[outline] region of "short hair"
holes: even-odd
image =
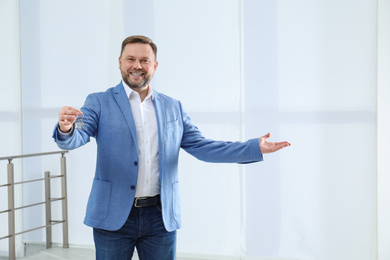
[[[157,47],[155,43],[149,38],[145,36],[139,35],[133,35],[135,36],[130,36],[123,40],[121,50],[120,56],[122,56],[123,51],[126,45],[129,44],[138,43],[149,44],[151,47],[154,53],[155,57],[156,60],[157,58]]]

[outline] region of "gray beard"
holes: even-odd
[[[130,82],[127,78],[123,77],[123,81],[130,87],[133,89],[140,89],[148,85],[150,81],[146,78],[142,79],[144,80],[138,84],[134,84]]]

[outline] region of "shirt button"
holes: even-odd
[[[133,184],[131,187],[131,190],[135,190],[135,186]]]
[[[135,160],[134,165],[137,166],[138,164],[137,160],[136,162]]]

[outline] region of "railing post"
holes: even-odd
[[[50,172],[48,171],[46,171],[44,175],[45,181],[45,199],[46,219],[46,247],[47,249],[52,247],[52,235],[51,216],[51,193],[50,176]]]
[[[63,245],[64,249],[69,247],[68,236],[68,221],[67,202],[67,188],[66,169],[66,158],[63,152],[61,159],[61,174],[63,175],[61,179],[62,189],[62,198],[63,196],[62,205],[62,217],[64,222],[63,223]]]
[[[14,166],[11,159],[10,158],[8,165],[7,164],[8,185],[9,183],[8,190],[8,209],[10,210],[8,213],[9,236],[9,260],[14,260],[16,259],[15,248],[15,214],[14,193]]]

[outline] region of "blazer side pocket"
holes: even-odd
[[[178,224],[181,225],[181,208],[180,201],[179,186],[179,182],[176,182],[172,184],[173,186],[173,216]]]
[[[108,215],[110,204],[112,185],[110,182],[94,179],[90,196],[88,201],[87,208],[87,217],[91,219],[100,220],[105,219]]]

